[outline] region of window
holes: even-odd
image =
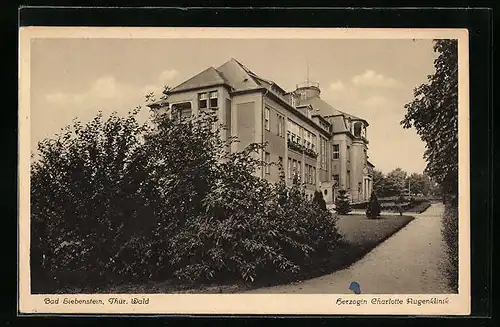
[[[288,178],[291,179],[293,174],[292,160],[289,157],[287,162],[288,174]]]
[[[313,150],[313,139],[315,136],[315,135],[307,130],[304,130],[304,146],[309,149]]]
[[[210,97],[210,107],[211,109],[215,109],[218,108],[218,93],[217,91],[213,91],[209,93]]]
[[[340,153],[339,144],[333,144],[332,149],[332,153],[333,159],[339,159],[340,155]]]
[[[316,135],[313,134],[312,136],[311,143],[312,141],[312,145],[311,149],[314,151],[316,151]]]
[[[200,111],[203,110],[207,109],[207,94],[205,93],[200,93],[199,95],[198,93],[199,109]]]
[[[347,150],[346,154],[347,162],[350,162],[350,146],[347,146]]]
[[[346,178],[346,189],[350,189],[350,171],[347,171]]]
[[[297,172],[299,177],[303,176],[302,175],[302,166],[300,161],[298,161],[298,167]]]
[[[305,182],[309,184],[315,184],[315,169],[312,165],[306,164],[305,167]]]
[[[320,168],[324,170],[328,169],[327,168],[327,156],[326,149],[327,141],[325,138],[321,137],[320,138],[320,154],[319,152],[320,158]]]
[[[302,127],[296,123],[292,121],[288,120],[288,129],[287,133],[288,139],[294,142],[301,144],[302,139],[303,135],[302,137],[304,131]]]
[[[354,135],[357,137],[361,137],[361,136],[363,125],[361,122],[358,122],[354,123]]]
[[[277,135],[281,137],[284,137],[285,122],[285,118],[281,115],[278,114],[277,117]]]
[[[270,174],[270,153],[266,152],[265,153],[265,172],[266,174]]]
[[[270,129],[270,109],[266,107],[265,110],[265,129],[269,131]]]
[[[185,103],[180,103],[172,104],[172,113],[174,117],[174,119],[185,119],[190,118],[192,114],[191,103],[189,102],[183,102]]]

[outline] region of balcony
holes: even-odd
[[[305,155],[315,159],[316,157],[317,159],[318,155],[314,150],[307,148],[304,146],[294,141],[290,140],[288,140],[287,145],[288,143],[288,148],[294,151],[305,154]]]

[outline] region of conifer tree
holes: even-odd
[[[371,219],[376,219],[379,215],[380,217],[381,207],[380,203],[375,193],[376,192],[372,192],[371,195],[366,212],[366,216]]]
[[[343,215],[347,214],[352,210],[351,207],[350,200],[345,189],[340,189],[335,202],[336,208],[336,212],[339,214]]]

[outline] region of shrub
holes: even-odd
[[[366,216],[371,219],[374,219],[380,216],[381,208],[381,206],[375,193],[376,192],[372,192],[371,195],[367,210],[366,211]]]
[[[455,292],[458,292],[458,207],[455,199],[445,204],[445,210],[444,214],[442,218],[442,234],[446,244],[446,250],[450,263],[447,267],[446,272],[450,286],[454,289]]]
[[[111,279],[115,282],[151,277],[144,263],[150,260],[150,254],[155,245],[151,243],[155,216],[150,212],[155,209],[146,204],[154,201],[154,195],[143,186],[146,180],[141,168],[140,148],[145,127],[139,125],[135,119],[138,109],[123,118],[113,115],[105,122],[101,114],[85,126],[77,121],[54,139],[45,140],[39,143],[40,159],[32,164],[31,175],[31,211],[32,233],[31,245],[34,285],[50,285],[59,287],[67,285],[99,285]]]
[[[326,203],[323,197],[323,193],[321,191],[317,191],[317,189],[314,193],[313,201],[319,208],[323,210],[327,210]]]
[[[336,211],[338,214],[345,215],[349,213],[352,210],[349,198],[345,189],[340,189],[335,202],[336,207]]]
[[[33,292],[49,292],[66,287],[97,288],[112,284],[176,278],[189,281],[220,281],[225,279],[254,281],[258,279],[292,277],[321,260],[327,260],[339,241],[335,216],[307,199],[298,184],[288,190],[282,181],[275,186],[255,176],[255,170],[265,164],[255,155],[264,149],[265,144],[251,144],[243,151],[228,153],[229,146],[235,139],[222,140],[213,115],[203,115],[186,120],[174,120],[165,115],[155,116],[153,126],[139,126],[136,120],[138,109],[123,119],[114,115],[105,121],[100,114],[90,123],[84,126],[77,122],[54,140],[46,140],[40,144],[41,159],[33,164],[31,180],[32,220],[32,260]]]

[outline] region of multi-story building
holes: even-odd
[[[265,162],[281,164],[288,185],[292,185],[294,179],[300,181],[308,195],[312,195],[315,190],[322,190],[326,202],[332,202],[339,187],[347,189],[353,202],[368,200],[372,187],[371,173],[373,166],[368,160],[367,150],[368,143],[366,131],[369,123],[365,120],[337,110],[321,99],[319,85],[312,83],[298,85],[294,91],[287,92],[274,82],[257,75],[234,58],[217,68],[211,67],[167,91],[168,100],[150,105],[156,110],[167,110],[176,113],[182,117],[189,117],[203,111],[216,112],[219,122],[225,125],[227,129],[222,131],[222,137],[237,136],[240,141],[232,145],[232,151],[240,150],[249,144],[267,142],[267,148],[260,154]],[[265,165],[256,174],[272,182],[277,182],[281,177],[278,165]]]

